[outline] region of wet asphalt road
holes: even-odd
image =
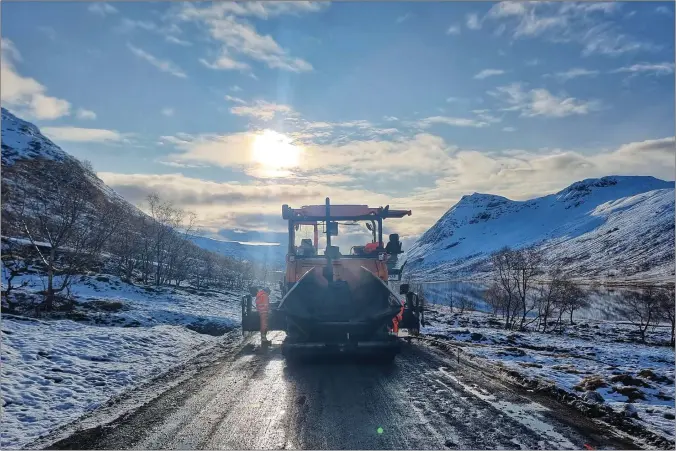
[[[454,449],[584,449],[585,443],[595,448],[634,449],[638,446],[614,436],[568,408],[546,399],[538,399],[516,387],[506,385],[435,349],[417,342],[407,345],[392,365],[372,365],[347,362],[287,365],[278,349],[283,334],[273,335],[273,345],[266,352],[257,346],[257,336],[245,341],[239,349],[107,426],[80,431],[51,446],[64,449]]]

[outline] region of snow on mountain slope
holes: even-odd
[[[278,243],[254,244],[247,244],[243,242],[229,241],[223,241],[201,236],[191,236],[190,238],[195,244],[204,249],[210,251],[229,257],[240,260],[247,260],[255,263],[266,264],[273,268],[280,268],[284,266],[286,251],[286,245]]]
[[[2,166],[10,165],[20,159],[25,159],[42,158],[60,161],[73,158],[42,134],[36,126],[17,117],[2,107],[1,111],[2,127],[2,134],[1,138],[2,144]]]
[[[488,258],[491,253],[505,246],[516,248],[535,244],[547,250],[547,258],[555,258],[580,275],[596,278],[652,278],[667,279],[672,277],[674,256],[674,182],[667,182],[651,177],[611,176],[598,179],[587,179],[573,184],[557,193],[526,201],[513,201],[500,196],[476,193],[464,197],[445,214],[406,253],[407,271],[423,279],[446,279],[478,275],[489,270]]]
[[[42,134],[36,125],[19,118],[4,108],[1,108],[1,129],[2,167],[6,168],[21,160],[32,160],[37,159],[50,160],[56,163],[66,161],[74,162],[81,170],[81,174],[73,174],[73,176],[83,176],[108,198],[131,209],[135,208],[97,177],[93,171],[87,168],[78,160],[64,151],[47,137]],[[36,177],[40,174],[31,174]]]

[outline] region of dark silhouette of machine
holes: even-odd
[[[383,220],[411,216],[411,210],[392,210],[388,206],[375,208],[364,205],[331,205],[328,197],[324,205],[312,205],[295,209],[283,204],[282,216],[288,223],[289,246],[286,261],[286,273],[280,284],[282,298],[280,303],[270,303],[269,330],[284,330],[287,336],[282,344],[282,352],[287,358],[333,354],[363,355],[377,361],[392,361],[400,349],[402,341],[392,330],[393,320],[397,315],[403,315],[398,324],[400,329],[407,329],[415,334],[420,328],[423,309],[422,301],[413,293],[409,293],[408,284],[401,284],[397,294],[389,285],[390,276],[396,275],[400,282],[402,268],[396,269],[397,258],[403,251],[398,234],[391,234],[387,246],[383,246],[382,234]],[[351,225],[364,223],[371,233],[372,241],[362,246],[352,246],[345,256],[337,246],[333,246],[331,238],[338,235],[338,221],[349,221]],[[251,296],[242,300],[242,327],[244,331],[259,331],[259,316],[251,307]],[[312,226],[315,239],[302,238],[299,246],[295,247],[295,233],[302,226]],[[319,231],[321,227],[325,235],[326,245],[322,255],[319,248]]]

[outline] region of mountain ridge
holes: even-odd
[[[523,201],[515,201],[499,195],[479,193],[464,196],[412,245],[403,258],[407,259],[406,273],[423,280],[451,278],[484,277],[489,270],[488,260],[491,253],[505,246],[517,248],[528,246],[541,247],[560,260],[566,262],[570,271],[596,279],[617,278],[640,279],[666,279],[673,274],[674,226],[674,182],[661,180],[650,176],[635,176],[614,175],[598,178],[590,178],[575,182],[555,193]],[[647,266],[638,261],[642,245],[648,246],[654,257],[646,259],[655,263]],[[597,247],[587,249],[584,240],[593,241]],[[659,236],[645,234],[652,229],[661,231]],[[602,268],[611,262],[617,266],[616,270]],[[620,240],[630,241],[630,246],[621,247]],[[597,236],[598,231],[605,231],[609,236],[601,237]],[[622,215],[631,216],[630,220],[623,219]],[[624,232],[618,233],[621,224]],[[586,253],[577,252],[584,248]]]

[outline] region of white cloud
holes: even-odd
[[[282,104],[271,103],[263,100],[257,100],[252,104],[233,107],[230,110],[232,114],[243,116],[248,116],[265,121],[272,120],[276,114],[293,115],[294,111],[290,106]]]
[[[480,119],[488,123],[497,123],[501,122],[501,118],[496,117],[490,114],[490,110],[484,109],[482,110],[473,110],[472,112]]]
[[[492,76],[501,75],[505,73],[505,71],[504,70],[496,69],[484,69],[478,73],[472,78],[477,79],[484,79]]]
[[[514,39],[533,38],[539,37],[554,43],[575,43],[581,46],[583,56],[598,54],[614,57],[630,52],[653,51],[660,48],[651,43],[621,32],[619,24],[606,18],[617,13],[622,5],[618,2],[597,3],[593,2],[576,3],[571,2],[502,2],[493,6],[484,18],[497,22],[499,27],[506,27]]]
[[[192,43],[188,41],[184,40],[181,39],[171,35],[167,35],[165,38],[166,41],[175,44],[182,46],[192,46]]]
[[[373,140],[367,141],[356,140],[336,145],[309,145],[302,148],[301,163],[292,176],[282,179],[236,183],[220,183],[188,178],[180,174],[153,175],[99,173],[103,180],[131,201],[141,201],[150,190],[159,190],[183,207],[197,211],[204,225],[254,227],[254,218],[264,229],[270,226],[270,218],[279,218],[279,203],[289,203],[299,205],[320,203],[328,191],[336,203],[352,203],[355,199],[368,204],[413,208],[414,216],[397,226],[403,235],[423,232],[465,193],[480,192],[503,195],[513,199],[522,200],[557,191],[577,180],[614,174],[623,175],[651,175],[665,179],[673,179],[675,150],[673,137],[626,144],[616,149],[581,153],[574,150],[554,150],[487,152],[462,149],[447,143],[440,137],[424,133],[398,141]],[[250,167],[253,132],[229,135],[193,136],[184,134],[164,140],[182,151],[172,156],[173,166],[212,164],[225,167]],[[434,182],[433,186],[410,190],[398,196],[389,189],[382,193],[374,187],[380,176],[400,185],[425,179]],[[367,180],[368,189],[358,189],[362,180]],[[229,216],[224,216],[222,204],[228,204]],[[350,188],[340,187],[341,183],[348,183]]]
[[[440,116],[436,116],[432,117],[428,117],[420,120],[416,122],[416,125],[423,128],[427,128],[435,124],[442,124],[459,127],[468,127],[481,128],[485,127],[489,125],[487,122],[473,119],[452,117]]]
[[[582,77],[593,77],[599,74],[599,70],[590,70],[582,68],[573,68],[563,72],[558,72],[552,75],[547,74],[544,76],[552,76],[560,81],[564,82],[575,78]]]
[[[207,7],[202,8],[198,8],[191,4],[186,4],[178,11],[177,16],[180,20],[185,20],[221,18],[228,15],[239,16],[252,16],[262,19],[266,19],[286,14],[293,15],[298,15],[302,13],[309,13],[318,12],[329,6],[329,2],[296,1],[276,2],[247,1],[245,2],[220,2],[214,3]]]
[[[635,74],[640,73],[650,73],[654,75],[668,75],[674,73],[674,63],[668,62],[661,63],[640,63],[629,66],[622,67],[614,70],[613,69],[612,73],[631,73]]]
[[[240,98],[231,96],[229,95],[227,95],[224,97],[227,101],[240,104],[245,105],[247,102]]]
[[[21,62],[22,60],[20,53],[12,41],[7,38],[2,38],[0,41],[0,47],[2,54],[3,59],[7,59],[10,62]]]
[[[169,117],[173,116],[175,112],[173,108],[166,107],[161,110],[161,114],[165,116]]]
[[[77,118],[87,120],[92,120],[96,119],[97,116],[95,112],[87,109],[79,108],[76,114]]]
[[[460,25],[456,24],[449,26],[448,30],[447,28],[446,34],[451,35],[458,35],[462,32],[461,31]]]
[[[47,88],[32,78],[24,77],[17,72],[14,63],[21,61],[21,56],[11,40],[2,37],[1,44],[1,50],[2,58],[0,68],[0,77],[2,81],[1,100],[5,107],[13,108],[20,114],[31,118],[48,120],[55,119],[70,114],[71,105],[68,101],[54,97],[46,95]]]
[[[222,42],[233,51],[249,57],[250,58],[264,63],[269,67],[294,72],[311,71],[313,68],[311,64],[302,59],[289,56],[270,35],[259,35],[252,25],[240,22],[230,16],[223,19],[210,21],[211,33],[213,38]]]
[[[225,228],[265,231],[286,229],[279,209],[281,204],[304,205],[322,202],[327,192],[331,193],[332,202],[340,203],[351,203],[355,198],[374,205],[394,204],[391,197],[365,190],[344,188],[335,185],[336,181],[346,180],[346,176],[331,175],[294,183],[294,180],[276,180],[270,183],[259,181],[247,184],[227,182],[221,183],[188,177],[181,174],[123,174],[100,171],[97,175],[106,183],[131,202],[142,206],[148,193],[160,191],[164,198],[170,199],[179,207],[196,212],[201,227],[215,231]],[[228,209],[223,209],[222,205],[228,205]]]
[[[242,90],[242,88],[237,85],[235,85],[230,88],[230,90],[233,92],[241,92]]]
[[[674,137],[626,144],[614,150],[581,153],[574,150],[509,151],[494,153],[486,153],[458,149],[447,157],[445,164],[447,173],[436,180],[436,187],[412,194],[406,201],[411,205],[425,205],[432,211],[436,210],[436,216],[428,226],[463,195],[475,192],[496,194],[517,200],[523,200],[559,191],[573,182],[588,178],[616,175],[648,175],[667,180],[673,180],[675,152]]]
[[[237,3],[223,2],[203,8],[198,8],[191,4],[185,4],[177,15],[178,19],[199,22],[208,29],[212,39],[221,44],[221,55],[213,62],[201,60],[206,66],[214,69],[239,70],[248,69],[248,65],[235,59],[232,54],[242,56],[262,63],[271,68],[294,72],[304,72],[313,70],[312,65],[303,59],[292,56],[276,42],[272,36],[259,34],[253,25],[238,17],[251,15],[264,19],[273,16],[284,14],[298,14],[304,12],[316,12],[321,10],[324,6],[299,2],[271,2],[267,3],[253,2]]]
[[[504,127],[502,130],[505,132],[512,132],[516,131],[516,128],[512,127]]]
[[[127,44],[129,48],[135,56],[148,62],[159,70],[170,74],[180,78],[187,78],[187,76],[177,65],[172,62],[168,60],[162,60],[152,55],[145,51],[130,44]]]
[[[118,11],[116,8],[109,4],[104,2],[97,2],[89,5],[87,9],[90,12],[103,17],[104,16],[112,14],[116,14]]]
[[[66,126],[62,127],[43,127],[41,130],[46,136],[55,141],[76,142],[113,142],[122,141],[125,139],[123,135],[118,132],[113,130],[86,128],[71,127]]]
[[[247,70],[251,68],[248,64],[235,60],[228,55],[224,51],[214,62],[210,62],[202,58],[199,59],[199,62],[205,66],[211,69],[218,70]]]
[[[481,29],[481,22],[477,14],[475,13],[471,13],[466,15],[466,25],[468,29],[473,30],[477,30]]]
[[[585,115],[592,111],[597,110],[600,106],[599,102],[595,100],[585,101],[563,95],[559,96],[553,95],[547,90],[542,88],[525,91],[522,84],[518,83],[514,83],[509,85],[496,88],[494,91],[488,91],[488,94],[510,105],[503,110],[508,111],[520,111],[521,116],[530,117],[538,116],[553,117],[559,118],[574,115]]]

